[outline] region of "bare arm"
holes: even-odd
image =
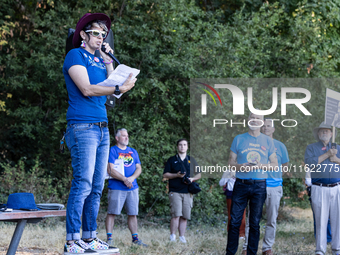
[[[108,166],[108,170],[107,170],[110,176],[114,178],[123,182],[127,187],[132,188],[133,186],[133,181],[137,178],[138,178],[141,173],[141,166],[140,164],[136,164],[136,169],[133,175],[129,177],[126,177],[119,173],[118,171],[114,170],[113,166],[115,166],[111,163],[109,163]]]
[[[252,165],[250,166],[246,164],[248,163],[238,164],[237,161],[237,154],[231,151],[229,157],[228,165],[233,166],[237,169],[235,170],[240,172],[241,168],[246,166],[252,169],[258,169],[262,167],[260,166],[266,166],[269,171],[270,168],[268,167],[271,167],[273,169],[278,166],[278,163],[276,153],[273,153],[269,158],[270,163],[266,164],[256,165]]]
[[[269,156],[269,163],[267,164],[263,164],[259,167],[261,168],[261,166],[263,166],[267,167],[268,172],[269,171],[272,171],[276,169],[277,169],[278,166],[278,162],[276,153],[275,152],[273,153]]]
[[[282,172],[283,176],[287,178],[291,178],[292,177],[292,173],[288,172],[288,163],[290,162],[287,162],[282,164],[282,169],[280,169]]]
[[[318,164],[322,163],[322,162],[328,158],[330,158],[330,161],[333,162],[338,163],[339,165],[340,161],[339,159],[336,155],[337,153],[337,149],[330,149],[325,153],[323,154],[318,157]]]
[[[330,153],[335,153],[334,155],[330,156],[330,161],[337,164],[340,164],[340,158],[338,157],[337,156],[337,149],[330,149],[328,152],[331,150],[333,151]]]
[[[201,177],[201,173],[199,173],[194,176],[195,177],[189,178],[191,182],[199,180]]]
[[[141,164],[136,164],[136,169],[134,173],[134,174],[129,177],[127,177],[127,181],[128,181],[132,184],[133,181],[139,177],[142,171]],[[126,181],[125,179],[124,183]]]
[[[127,178],[126,177],[114,169],[114,164],[110,163],[108,163],[108,167],[107,171],[109,175],[115,179],[119,180],[125,182],[123,181]]]
[[[114,63],[109,63],[111,64],[105,64],[107,72],[107,76],[108,78],[113,71],[114,71],[113,64]],[[100,53],[100,54],[104,61],[108,63],[108,62],[112,61],[111,57],[107,57],[109,56],[103,52],[101,48],[99,49]],[[112,54],[114,53],[109,44],[105,42],[105,43],[102,44],[105,46],[105,53],[111,52]]]
[[[163,178],[171,179],[178,178],[183,178],[185,176],[185,172],[184,174],[181,174],[180,170],[178,173],[172,173],[168,172],[163,174]]]
[[[74,65],[69,68],[68,72],[71,78],[75,83],[78,88],[82,93],[85,96],[97,96],[110,95],[114,93],[115,89],[115,87],[108,87],[93,85],[91,85],[89,80],[88,73],[85,67],[80,65]],[[134,87],[137,78],[131,78],[132,76],[132,72],[122,86],[118,87],[122,93],[128,92],[127,91]]]
[[[232,151],[230,151],[229,159],[228,162],[228,166],[229,164],[232,168],[234,166],[236,169],[236,171],[240,171],[241,167],[246,165],[244,164],[238,164],[237,161],[237,154]]]

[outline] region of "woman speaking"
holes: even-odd
[[[66,117],[67,118],[66,143],[70,151],[72,160],[73,178],[67,205],[66,224],[66,243],[64,247],[64,254],[93,253],[110,253],[119,252],[117,248],[111,247],[96,237],[97,219],[107,166],[109,151],[109,137],[108,122],[105,104],[107,96],[117,92],[116,87],[106,87],[97,85],[108,77],[113,71],[113,60],[105,53],[113,51],[108,44],[104,42],[105,52],[100,49],[111,26],[111,20],[107,15],[100,13],[87,13],[77,23],[73,39],[73,44],[75,48],[68,52],[64,62],[63,69],[69,100],[69,105]],[[119,87],[120,94],[126,92],[134,86],[136,80],[131,74],[125,83]],[[94,54],[98,49],[102,58],[97,58]],[[80,228],[82,224],[82,240],[80,236]]]

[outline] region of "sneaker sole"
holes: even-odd
[[[92,252],[78,253],[68,252],[64,252],[64,255],[68,255],[81,254],[91,254],[96,255],[100,253],[96,252]]]
[[[99,254],[111,254],[120,255],[119,249],[117,247],[116,249],[100,250],[94,250]]]

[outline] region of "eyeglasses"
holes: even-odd
[[[87,33],[91,33],[94,37],[99,37],[100,34],[102,38],[106,38],[107,32],[103,31],[95,30],[88,30],[84,31]]]

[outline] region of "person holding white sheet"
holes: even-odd
[[[137,179],[140,175],[142,171],[141,164],[138,153],[135,149],[128,147],[129,139],[128,133],[126,129],[122,128],[117,130],[115,138],[118,144],[112,147],[111,147],[109,156],[108,173],[114,179],[109,179],[108,204],[108,208],[106,220],[107,241],[109,245],[113,245],[112,233],[114,225],[115,216],[120,214],[123,207],[123,205],[128,216],[128,227],[131,233],[133,245],[135,244],[147,247],[138,237],[137,228],[138,230],[137,220],[139,201],[139,197]],[[124,175],[123,175],[114,169],[114,164],[117,159],[123,159],[124,165]]]
[[[67,204],[66,219],[66,242],[64,246],[64,255],[68,255],[80,253],[89,253],[96,254],[105,252],[110,253],[119,252],[117,248],[111,247],[97,237],[97,220],[104,183],[110,145],[107,113],[105,104],[107,97],[115,92],[116,88],[99,86],[97,85],[106,79],[113,71],[113,61],[106,53],[113,52],[108,43],[102,42],[106,38],[111,25],[111,19],[104,13],[87,13],[78,21],[73,37],[73,44],[74,48],[67,53],[62,69],[68,94],[67,127],[65,135],[65,141],[70,151],[72,160],[73,178]],[[133,88],[137,79],[132,79],[132,73],[123,85],[119,87],[119,93],[124,93]],[[95,56],[96,49],[100,51],[101,59]]]

